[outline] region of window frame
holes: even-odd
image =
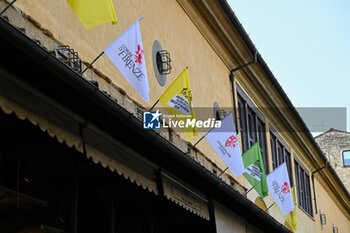
[[[350,162],[349,160],[349,164],[347,165],[345,164],[344,153],[344,152],[348,152],[350,156],[350,149],[346,149],[342,151],[342,157],[343,167],[350,167]],[[350,160],[350,158],[348,159]]]
[[[242,144],[242,152],[244,153],[248,148],[247,131],[246,121],[241,119],[245,119],[246,113],[246,105],[243,98],[237,93],[238,105],[238,114],[239,118],[237,122],[238,123],[239,121],[240,129]]]
[[[302,164],[299,160],[295,158],[294,161],[295,169],[294,169],[296,180],[296,189],[298,200],[298,206],[309,215],[309,216],[313,218],[313,208],[312,204],[311,187],[310,176],[308,171]]]
[[[286,162],[289,178],[291,187],[294,185],[292,169],[292,164],[290,148],[289,147],[285,142],[278,134],[274,128],[270,125],[270,140],[272,164],[272,168],[274,169],[280,165],[284,162]]]
[[[241,88],[240,88],[238,84],[236,85],[237,89],[238,115],[239,118],[237,122],[239,121],[242,144],[242,151],[243,153],[251,147],[254,143],[259,142],[260,147],[264,165],[265,173],[268,174],[269,168],[267,153],[266,128],[265,118],[257,108],[253,104]]]

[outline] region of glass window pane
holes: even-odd
[[[304,210],[305,208],[305,202],[306,204],[305,197],[305,185],[304,172],[302,168],[300,166],[299,168],[299,180],[300,186],[301,202],[301,206]]]
[[[266,146],[265,129],[265,125],[259,118],[257,122],[258,132],[258,139],[261,150],[262,155],[264,164],[265,172],[267,175],[268,173],[268,164],[267,155]]]
[[[301,205],[301,197],[300,190],[299,177],[298,164],[295,160],[295,167],[294,165],[295,169],[296,183],[297,194],[298,202],[299,205]]]
[[[273,137],[272,133],[270,133],[271,137],[270,142],[271,140],[271,145],[272,159],[273,169],[277,167],[277,163],[276,148],[276,140],[274,136]]]
[[[343,156],[344,166],[350,166],[350,150],[346,151],[343,151]]]
[[[255,119],[255,115],[252,110],[248,106],[247,110],[248,124],[248,133],[249,147],[250,147],[257,141],[256,138],[256,130]]]
[[[311,194],[310,187],[310,183],[309,176],[307,175],[305,175],[306,192],[307,202],[307,207],[306,211],[311,215],[309,216],[313,216],[312,205]]]
[[[246,118],[245,111],[245,104],[243,99],[239,96],[238,95],[238,100],[239,116],[240,126],[242,142],[242,149],[244,153],[248,148],[247,141]]]
[[[278,165],[282,164],[284,162],[283,147],[281,143],[279,141],[277,144],[278,161]]]
[[[292,172],[291,169],[291,161],[290,154],[285,148],[285,161],[287,166],[288,174],[291,187],[292,186],[293,186]]]

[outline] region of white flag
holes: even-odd
[[[208,141],[235,176],[239,176],[241,174],[245,171],[244,167],[240,148],[239,143],[236,132],[234,127],[232,113],[229,113],[225,118],[221,120],[221,127],[211,129],[205,136]]]
[[[104,50],[104,52],[124,76],[143,99],[147,102],[149,101],[149,87],[147,74],[143,50],[141,35],[140,31],[139,22],[140,18],[131,26],[125,31],[113,42]]]
[[[266,177],[269,191],[278,206],[283,214],[284,215],[288,214],[290,212],[294,209],[293,197],[292,196],[288,173],[286,164],[285,162],[276,168]]]

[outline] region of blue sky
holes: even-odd
[[[296,0],[292,1],[280,0],[268,0],[264,1],[252,0],[228,0],[231,7],[279,82],[291,100],[295,107],[347,107],[347,130],[350,131],[350,15],[350,0]]]

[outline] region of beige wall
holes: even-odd
[[[214,209],[217,233],[259,233],[263,232],[261,231],[245,221],[244,219],[237,215],[233,213],[225,207],[215,202],[214,205]]]
[[[136,93],[112,63],[104,56],[94,65],[125,90],[134,98],[144,106],[151,106],[183,69],[188,66],[191,86],[193,94],[194,103],[196,107],[212,106],[213,102],[217,101],[223,106],[232,106],[232,98],[229,94],[231,89],[228,77],[228,69],[211,48],[198,30],[175,0],[144,0],[141,5],[139,0],[113,1],[115,6],[118,19],[118,23],[114,25],[107,23],[88,30],[84,28],[65,0],[36,0],[35,4],[29,1],[19,1],[15,4],[27,14],[31,15],[41,23],[43,27],[51,31],[56,38],[62,42],[69,45],[76,50],[84,61],[91,61],[127,28],[141,16],[145,17],[140,23],[151,93],[151,99],[149,103],[145,103]],[[165,87],[160,87],[157,82],[153,71],[152,56],[152,45],[154,40],[160,41],[162,47],[170,52],[172,60],[172,70]],[[210,94],[212,90],[221,90],[220,95]]]
[[[246,232],[245,223],[244,219],[237,215],[233,213],[225,207],[221,205],[218,203],[214,203],[214,209],[216,225],[217,233],[244,233]]]
[[[331,191],[323,187],[319,181],[320,178],[317,174],[315,180],[315,185],[318,211],[321,210],[322,214],[326,214],[326,225],[323,226],[323,230],[321,230],[320,219],[319,214],[315,216],[315,226],[316,232],[333,232],[332,224],[338,227],[339,232],[349,232],[350,228],[350,223],[349,219],[345,217],[343,212],[340,210],[339,203],[327,194]]]

